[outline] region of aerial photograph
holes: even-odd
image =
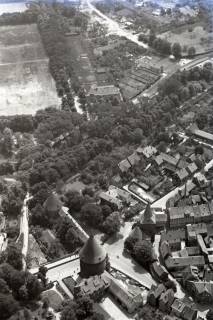
[[[213,0],[0,0],[0,320],[213,320]]]

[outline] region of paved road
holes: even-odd
[[[112,267],[116,268],[125,274],[139,282],[142,285],[148,288],[156,282],[152,278],[150,274],[141,266],[128,255],[123,253],[124,245],[124,241],[131,231],[132,226],[132,222],[125,222],[124,226],[122,227],[118,235],[109,239],[104,245],[104,247],[109,256]]]
[[[185,68],[185,70],[189,70],[195,67],[200,64],[203,64],[211,58],[212,54],[204,54],[203,56],[195,59],[185,64],[184,66],[180,67],[180,65],[179,64],[174,62],[174,66],[168,71],[166,76],[164,77],[162,77],[149,88],[138,95],[137,98],[141,98],[145,96],[152,98],[156,93],[157,95],[159,85],[163,80],[168,79],[178,71],[176,70],[181,70],[182,72]]]
[[[105,15],[94,6],[89,0],[85,0],[84,2],[83,0],[83,5],[90,9],[89,10],[89,11],[91,15],[93,11],[99,18],[100,23],[104,24],[105,25],[108,27],[109,32],[117,35],[121,37],[124,37],[129,40],[139,45],[140,46],[146,48],[144,49],[148,48],[148,45],[140,41],[138,41],[138,35],[134,35],[129,31],[125,29],[122,29],[120,25],[118,23],[107,16]]]

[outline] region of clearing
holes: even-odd
[[[37,110],[45,108],[49,106],[60,106],[60,100],[57,95],[54,81],[51,76],[48,70],[48,58],[46,57],[36,25],[32,24],[33,25],[13,26],[6,26],[0,27],[0,71],[1,75],[0,82],[0,115],[29,114],[35,114]]]
[[[196,26],[188,26],[184,26],[184,28],[178,28],[174,31],[169,31],[161,34],[160,37],[165,39],[172,43],[179,42],[181,46],[186,48],[185,49],[187,50],[187,48],[193,47],[196,49],[196,53],[202,53],[209,50],[213,48],[212,44],[213,34],[213,32],[209,33],[204,26],[198,25]]]

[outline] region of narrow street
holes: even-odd
[[[27,269],[26,268],[26,258],[28,250],[28,240],[29,234],[28,215],[28,209],[27,202],[30,198],[28,191],[24,200],[23,205],[21,212],[20,223],[20,230],[19,239],[22,234],[23,236],[22,256],[23,270]]]

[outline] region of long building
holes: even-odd
[[[205,222],[208,223],[213,221],[213,202],[208,202],[210,203],[193,206],[176,207],[172,207],[167,209],[168,221],[170,228],[181,228],[185,226],[187,224],[193,224]]]

